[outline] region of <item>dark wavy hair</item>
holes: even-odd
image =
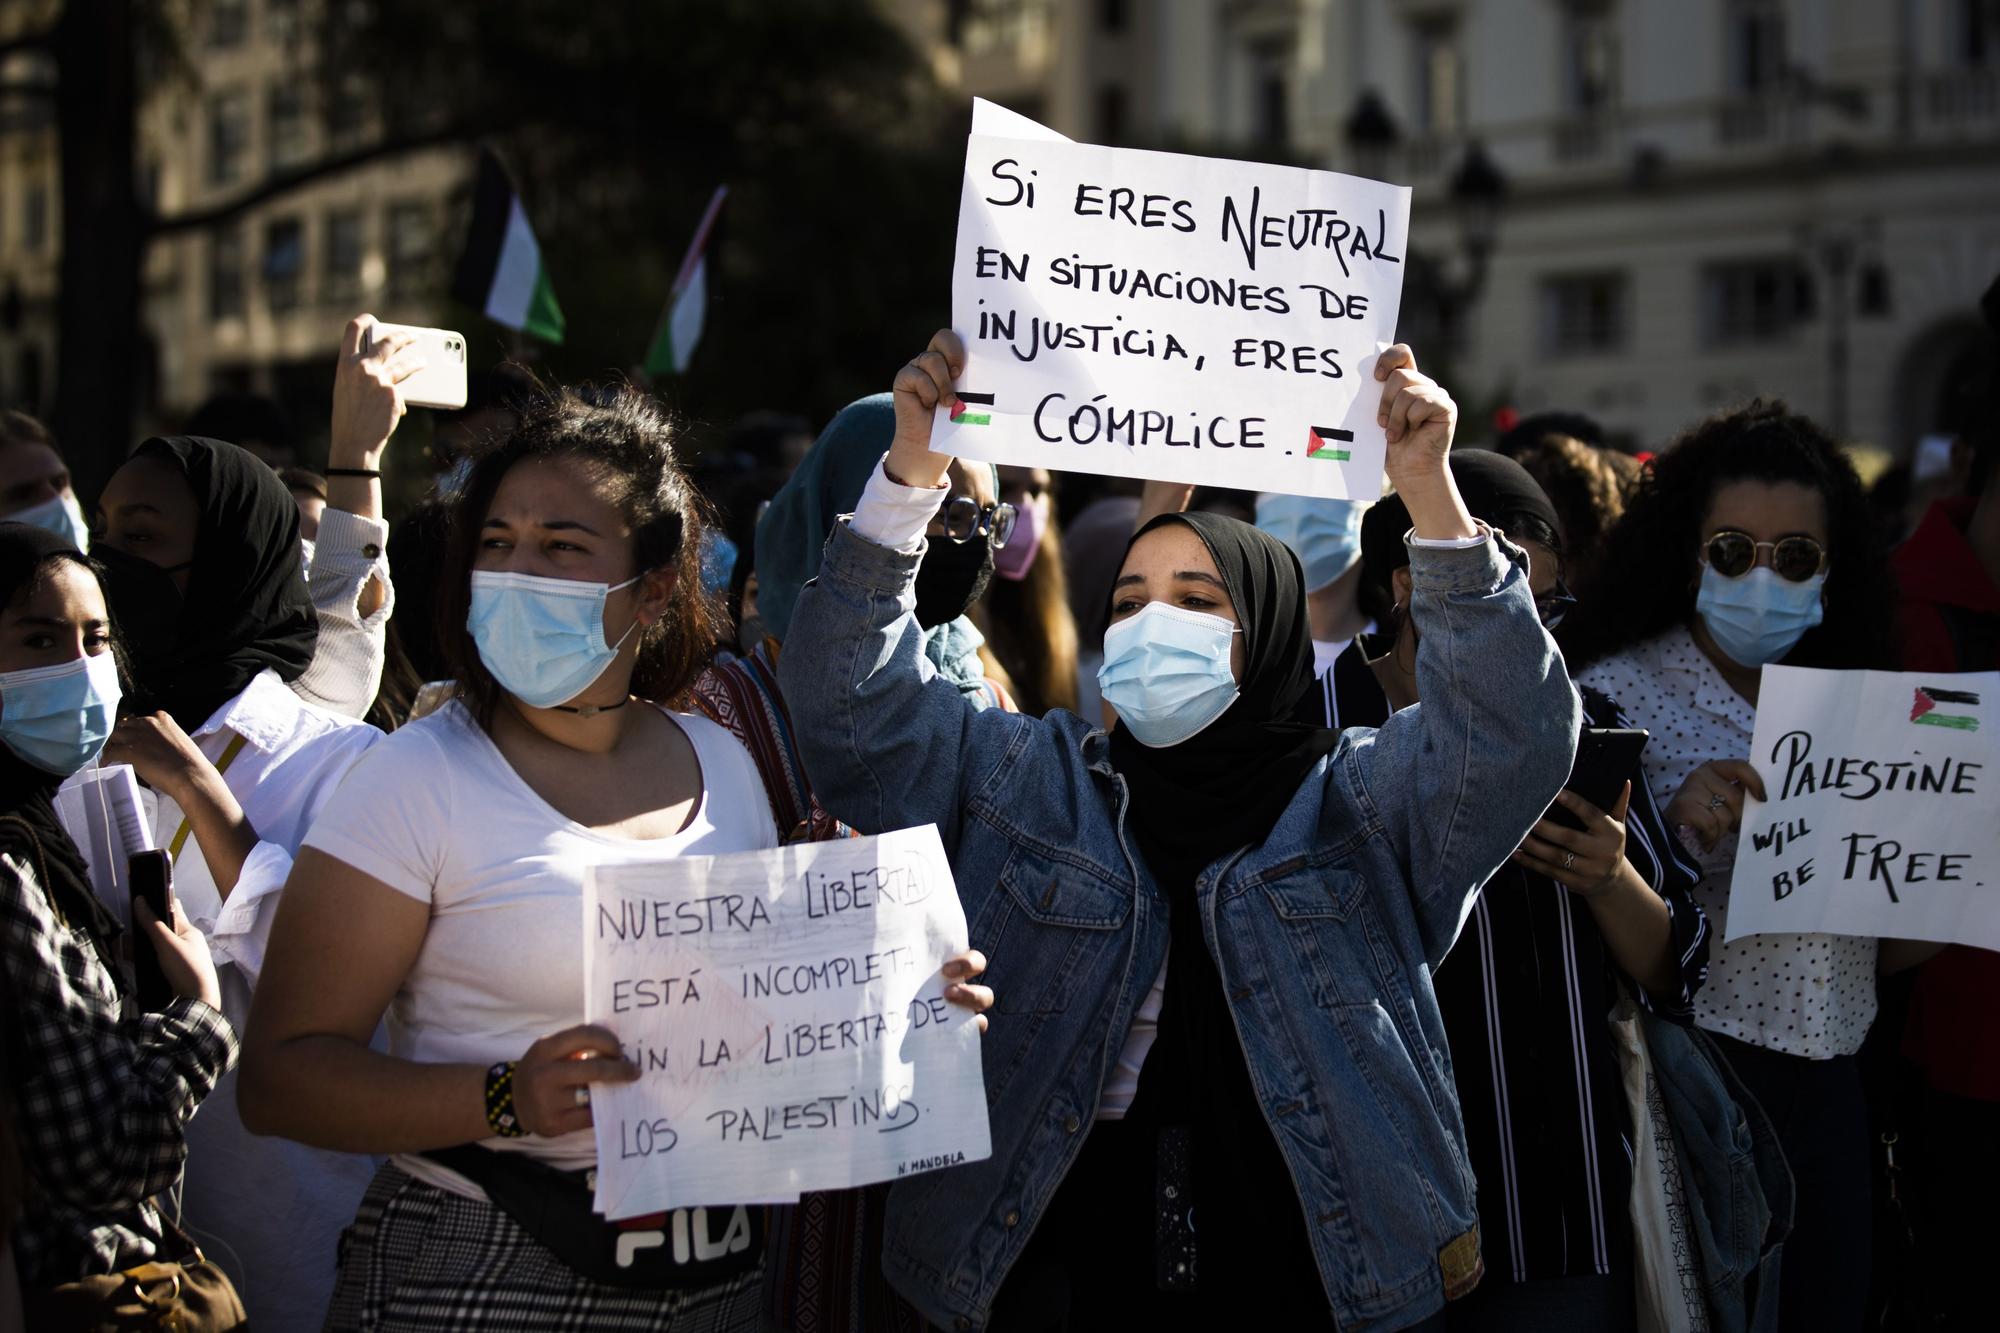
[[[468,626],[471,575],[478,554],[481,529],[501,481],[514,466],[527,460],[565,460],[580,467],[601,496],[619,509],[632,530],[635,550],[634,574],[663,568],[676,571],[675,593],[663,617],[642,633],[631,689],[636,697],[678,706],[713,655],[721,625],[721,611],[703,590],[699,569],[702,538],[709,521],[707,509],[676,461],[676,428],[659,402],[636,388],[621,386],[541,389],[520,401],[517,426],[503,443],[476,462],[453,511],[441,592],[442,644],[461,697],[482,725],[488,727],[503,689],[483,664]]]
[[[1757,399],[1742,407],[1710,417],[1689,430],[1653,462],[1619,521],[1609,530],[1599,570],[1557,635],[1575,669],[1694,620],[1703,520],[1717,491],[1734,481],[1795,482],[1822,495],[1827,513],[1829,550],[1823,623],[1807,632],[1783,661],[1789,665],[1842,669],[1893,667],[1896,657],[1893,624],[1895,588],[1885,543],[1861,482],[1849,460],[1825,430],[1777,400]]]

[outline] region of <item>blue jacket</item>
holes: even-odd
[[[1395,1329],[1424,1319],[1480,1276],[1474,1190],[1431,972],[1451,946],[1476,892],[1541,814],[1569,775],[1580,709],[1559,654],[1538,622],[1520,552],[1491,541],[1470,549],[1411,548],[1422,703],[1375,731],[1352,729],[1303,784],[1265,841],[1214,863],[1196,881],[1204,931],[1231,1003],[1253,1084],[1296,1187],[1333,1316],[1344,1330]],[[996,1293],[1081,1147],[1114,1058],[1168,951],[1167,903],[1125,833],[1126,785],[1109,764],[1106,733],[1067,711],[1039,719],[974,708],[924,661],[911,588],[919,559],[870,544],[842,523],[829,539],[820,576],[799,599],[779,671],[813,787],[831,813],[864,832],[937,824],[998,1003],[982,1052],[994,1147],[989,1160],[899,1183],[886,1218],[884,1267],[892,1282],[930,1318],[957,1329],[983,1328]]]

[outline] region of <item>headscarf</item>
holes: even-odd
[[[1145,747],[1120,724],[1111,735],[1111,759],[1132,792],[1128,821],[1154,875],[1171,894],[1180,880],[1190,883],[1203,867],[1236,849],[1262,841],[1320,758],[1332,750],[1338,734],[1322,727],[1302,570],[1296,555],[1280,541],[1240,520],[1209,513],[1166,514],[1151,521],[1129,543],[1166,524],[1181,523],[1196,532],[1214,561],[1243,630],[1245,653],[1237,700],[1211,725],[1177,746]]]
[[[186,592],[175,617],[161,618],[149,602],[162,596],[161,584],[126,558],[113,564],[108,589],[114,616],[133,665],[137,708],[168,712],[191,733],[267,668],[287,682],[296,680],[311,662],[317,635],[317,616],[304,582],[298,509],[288,489],[265,463],[235,445],[191,435],[146,440],[133,455],[155,459],[183,473],[197,498],[198,522]]]
[[[0,820],[0,850],[29,866],[39,876],[46,872],[44,887],[62,920],[87,930],[115,979],[120,970],[111,964],[110,942],[120,930],[91,887],[87,862],[58,819],[53,798],[63,778],[24,761],[4,744],[0,744],[0,816],[11,816]],[[68,537],[19,522],[0,522],[0,608],[11,604],[46,561],[63,556],[73,557],[81,568],[91,566]]]
[[[782,643],[803,585],[819,572],[825,542],[839,516],[855,510],[868,481],[893,441],[895,426],[893,395],[884,393],[857,400],[835,416],[765,510],[755,529],[754,556],[758,581],[757,608],[768,633]],[[965,688],[982,683],[983,674],[976,651],[984,639],[963,616],[926,632],[925,653],[944,677]]]
[[[1206,1220],[1199,1239],[1202,1286],[1231,1284],[1252,1273],[1266,1273],[1272,1298],[1303,1309],[1323,1300],[1302,1216],[1296,1208],[1272,1210],[1271,1201],[1291,1195],[1286,1167],[1262,1114],[1216,963],[1206,944],[1194,882],[1205,867],[1238,849],[1262,842],[1339,734],[1322,727],[1302,569],[1296,555],[1280,541],[1241,520],[1205,513],[1161,515],[1132,539],[1172,522],[1192,528],[1212,557],[1244,633],[1244,656],[1237,700],[1212,725],[1174,747],[1146,748],[1120,724],[1111,735],[1111,760],[1130,788],[1127,823],[1169,906],[1168,978],[1154,1046],[1146,1058],[1127,1123],[1139,1131],[1191,1130],[1195,1206]],[[1125,1187],[1144,1198],[1152,1181],[1140,1179]]]
[[[1541,521],[1559,537],[1563,531],[1555,509],[1544,490],[1520,462],[1488,450],[1452,450],[1447,461],[1454,481],[1470,515],[1503,530],[1509,522],[1525,515]],[[1386,584],[1393,570],[1410,564],[1404,538],[1413,521],[1401,496],[1391,494],[1371,508],[1362,521],[1362,554],[1365,583]]]

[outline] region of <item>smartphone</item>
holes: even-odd
[[[462,334],[448,330],[377,322],[365,333],[366,343],[371,351],[381,341],[394,334],[404,334],[415,340],[411,350],[425,358],[426,366],[401,382],[404,400],[408,406],[458,410],[466,405],[468,388],[466,343]]]
[[[1625,782],[1632,779],[1641,753],[1649,738],[1649,733],[1640,729],[1592,728],[1583,729],[1580,736],[1571,776],[1564,786],[1607,813],[1615,806]],[[1567,827],[1581,831],[1583,822],[1558,802],[1549,808],[1548,818]]]
[[[167,850],[155,849],[132,854],[128,861],[128,882],[133,905],[143,900],[158,920],[171,926],[173,919],[173,895],[171,861]],[[140,933],[136,909],[131,916],[134,937],[132,951],[137,998],[141,1008],[148,1011],[162,1010],[174,1000],[175,994],[161,967],[156,949],[150,939]]]

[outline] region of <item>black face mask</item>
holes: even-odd
[[[915,581],[916,617],[920,626],[928,631],[960,617],[985,591],[993,575],[994,561],[990,538],[977,535],[961,543],[942,536],[930,538]]]
[[[144,679],[146,664],[173,648],[184,597],[172,578],[172,570],[100,543],[89,554],[105,571],[106,595],[119,639],[132,659],[137,673]]]

